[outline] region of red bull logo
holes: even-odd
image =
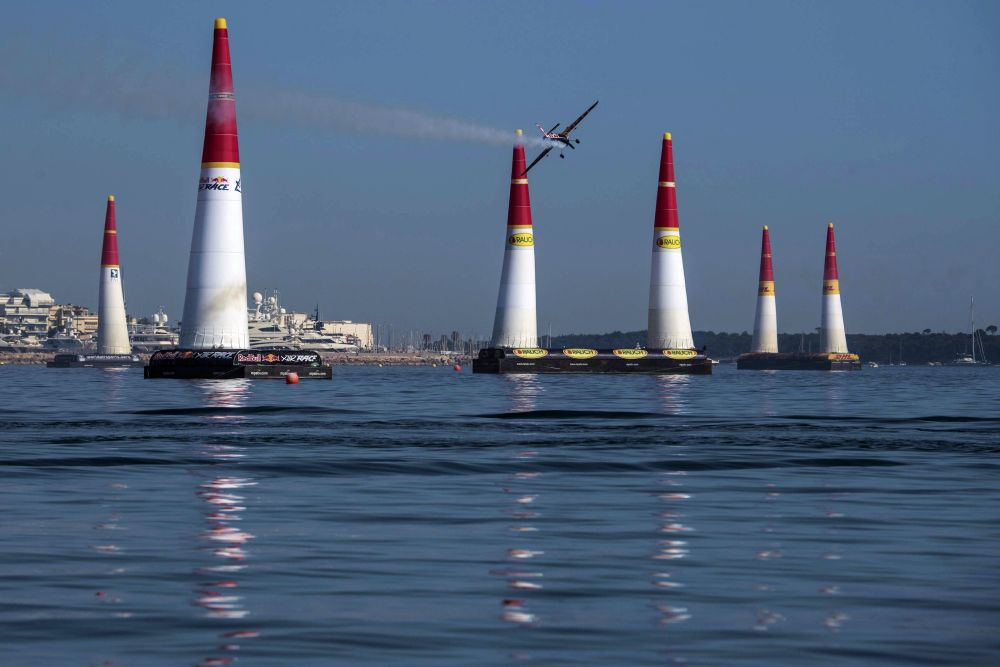
[[[223,176],[201,176],[199,183],[199,191],[209,190],[230,191],[230,183],[229,179]],[[240,181],[236,179],[234,191],[241,192],[240,187]]]

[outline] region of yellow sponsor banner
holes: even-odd
[[[625,349],[614,349],[613,354],[621,358],[634,360],[646,357],[648,353],[647,350],[632,348],[627,348]]]
[[[672,359],[690,359],[696,357],[698,353],[696,350],[684,349],[666,349],[661,352],[665,356]]]
[[[836,279],[832,280],[824,280],[823,285],[823,295],[829,295],[840,294],[839,285],[839,280]]]
[[[517,232],[509,236],[508,241],[510,245],[522,247],[529,247],[534,245],[533,234],[528,232]]]
[[[656,238],[655,245],[659,248],[669,250],[681,248],[681,243],[679,235],[664,235]]]
[[[526,359],[539,359],[548,355],[548,350],[537,348],[519,348],[513,349],[513,353],[517,356]]]
[[[759,281],[759,290],[758,294],[761,296],[775,296],[775,287],[773,281]]]
[[[861,358],[856,354],[850,353],[830,353],[826,356],[829,360],[848,361],[857,361]]]
[[[565,356],[575,359],[590,359],[598,354],[597,350],[585,348],[569,348],[562,351]]]

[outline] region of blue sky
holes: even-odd
[[[0,12],[0,154],[0,289],[29,286],[47,289],[60,300],[95,305],[104,197],[116,193],[128,308],[141,316],[162,304],[175,316],[181,312],[202,140],[213,17],[229,18],[243,171],[249,289],[280,288],[287,306],[305,311],[318,302],[323,316],[374,321],[421,330],[489,333],[503,252],[510,146],[430,136],[400,117],[446,126],[450,118],[504,131],[568,121],[598,97],[602,103],[580,128],[581,149],[563,161],[551,158],[531,173],[540,327],[558,333],[644,328],[660,134],[673,132],[691,319],[694,329],[741,331],[752,328],[760,226],[772,227],[780,330],[807,331],[818,325],[825,225],[836,222],[847,329],[852,332],[966,328],[969,296],[976,295],[978,322],[1000,324],[1000,5],[991,2],[541,3],[180,3],[18,4]]]

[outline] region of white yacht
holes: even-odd
[[[295,313],[289,314],[279,303],[280,294],[276,289],[270,292],[266,290],[263,294],[259,292],[253,292],[254,307],[248,310],[248,323],[249,345],[250,349],[277,349],[294,347],[292,337],[297,327],[295,321],[300,315]],[[304,315],[300,317],[304,320]]]
[[[44,344],[45,349],[68,353],[81,353],[94,350],[94,345],[92,340],[83,340],[71,329],[67,328],[57,330],[49,335]]]
[[[953,366],[989,365],[990,363],[986,356],[982,340],[976,332],[974,318],[974,296],[970,302],[970,312],[971,346],[972,350],[971,354],[964,352],[957,355],[948,365]],[[977,358],[977,350],[979,354],[979,358]]]
[[[971,355],[967,353],[961,353],[949,362],[949,365],[957,366],[972,365],[977,365],[983,362],[978,361]]]
[[[137,320],[133,319],[129,322],[129,336],[133,351],[137,353],[151,353],[159,350],[176,348],[179,343],[179,335],[168,327],[168,316],[161,305],[158,311],[150,317],[151,324],[139,324]]]
[[[280,305],[280,293],[276,290],[253,292],[254,307],[248,310],[248,328],[250,349],[299,349],[320,352],[358,352],[359,348],[358,342],[346,334],[324,332],[319,328],[318,319],[310,319],[303,313],[289,312]]]
[[[319,352],[359,352],[359,347],[356,342],[352,342],[346,334],[334,333],[327,333],[314,329],[305,329],[295,337],[300,348]]]
[[[45,346],[35,335],[22,336],[15,334],[0,336],[0,352],[10,352],[14,353],[29,352],[39,352],[45,350]]]

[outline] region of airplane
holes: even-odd
[[[556,129],[561,125],[558,123],[547,131],[539,124],[535,124],[541,132],[544,140],[552,144],[543,150],[527,167],[522,175],[526,175],[529,170],[549,154],[554,148],[559,147],[560,153],[560,158],[564,158],[563,150],[567,147],[575,150],[574,142],[579,145],[580,139],[569,140],[568,136],[575,128],[597,105],[599,101],[596,101],[575,120],[561,131],[556,133]]]

